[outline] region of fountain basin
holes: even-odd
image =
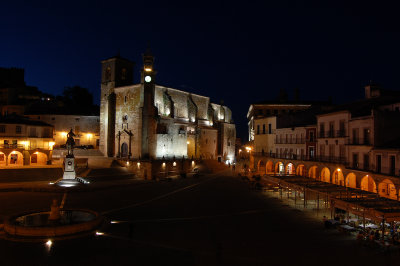
[[[99,227],[104,218],[101,215],[91,210],[81,209],[68,209],[60,211],[61,217],[59,220],[49,220],[50,211],[42,211],[25,213],[12,216],[6,219],[4,223],[4,230],[9,236],[16,237],[33,237],[37,238],[60,237],[76,235],[94,230]]]

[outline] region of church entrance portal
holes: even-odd
[[[121,149],[121,157],[128,157],[128,145],[124,142],[123,144],[122,142]]]

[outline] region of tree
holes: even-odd
[[[86,107],[90,106],[90,108],[93,104],[93,95],[89,92],[87,88],[85,88],[78,86],[75,86],[71,87],[65,87],[63,94],[64,101],[65,101],[67,105],[81,107]]]

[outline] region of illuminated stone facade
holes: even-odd
[[[209,97],[202,96],[179,90],[158,85],[155,83],[156,73],[153,68],[154,59],[149,50],[143,56],[144,63],[141,72],[141,82],[133,85],[133,63],[120,57],[115,57],[102,61],[102,76],[100,114],[100,149],[105,156],[124,158],[178,158],[187,157],[229,160],[234,160],[236,132],[230,109],[225,106],[211,103]]]

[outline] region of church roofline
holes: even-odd
[[[112,61],[116,59],[122,60],[125,61],[132,63],[134,63],[133,61],[126,58],[124,58],[118,55],[114,56],[113,56],[105,59],[100,62],[103,63],[108,61]]]

